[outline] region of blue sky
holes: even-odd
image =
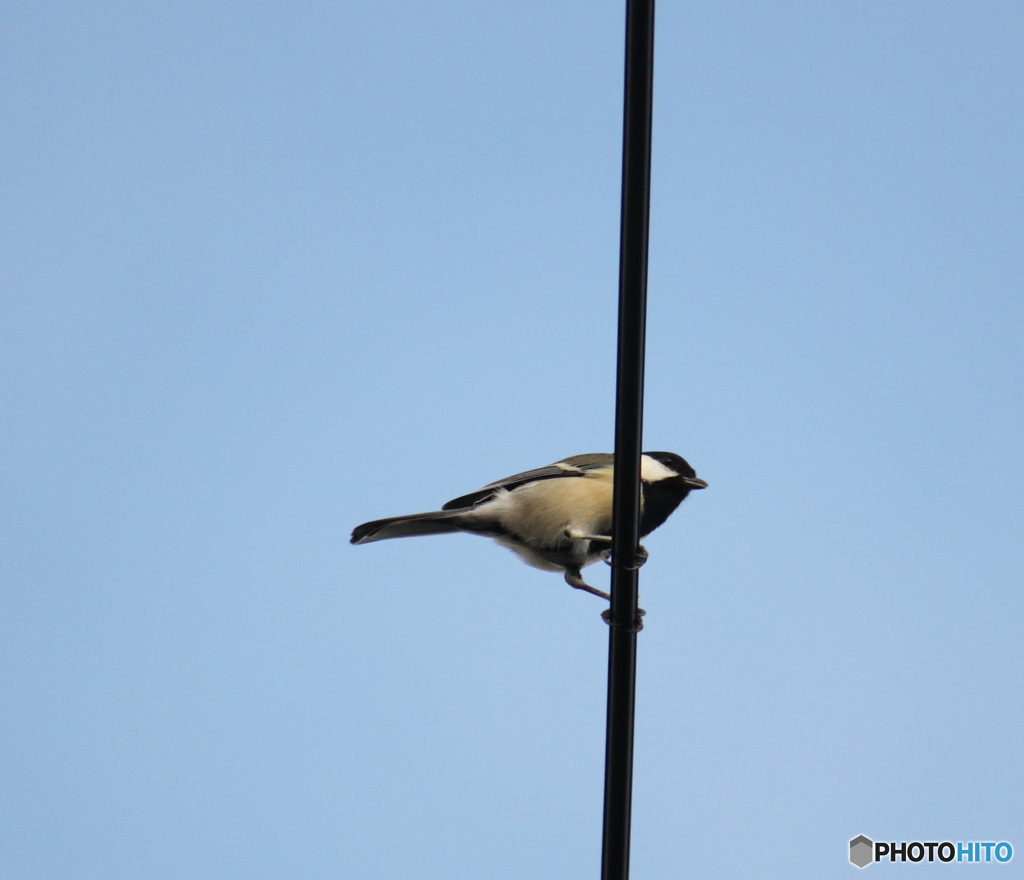
[[[623,11],[621,3],[12,3],[8,4],[0,31],[0,604],[0,869],[10,878],[589,878],[599,866],[607,631],[597,602],[485,541],[462,535],[349,547],[348,531],[363,520],[427,509],[509,473],[612,445]],[[882,840],[1007,840],[1024,849],[1022,510],[1024,12],[1014,2],[661,3],[658,11],[645,447],[683,453],[710,484],[650,538],[640,591],[649,616],[639,646],[633,877],[848,877],[847,840],[861,833]],[[872,867],[871,871],[948,871],[928,864]]]

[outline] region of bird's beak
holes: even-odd
[[[704,489],[708,487],[708,483],[701,479],[695,477],[691,478],[684,478],[684,483],[692,489]]]

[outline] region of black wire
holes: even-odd
[[[638,573],[635,563],[639,539],[640,467],[642,432],[649,213],[653,54],[654,0],[627,0],[625,90],[619,296],[619,317],[616,396],[613,549],[609,659],[602,880],[627,880],[629,865],[635,694],[638,591]]]

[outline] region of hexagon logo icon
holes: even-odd
[[[863,834],[849,841],[849,861],[859,868],[866,867],[873,859],[873,842]]]

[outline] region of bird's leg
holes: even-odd
[[[627,570],[637,570],[649,559],[649,553],[643,545],[638,545],[636,556],[636,560],[633,566],[627,567]],[[613,565],[611,549],[602,552],[601,557],[608,565]]]
[[[580,589],[610,601],[610,595],[587,584],[582,578],[580,568],[571,568],[566,570],[565,579],[568,584],[576,589]],[[636,633],[643,629],[643,618],[647,612],[643,609],[638,607],[634,625],[628,631]],[[611,614],[611,609],[607,608],[601,613],[601,617],[608,625],[612,625]]]
[[[606,543],[611,543],[613,539],[609,536],[605,536],[585,534],[573,529],[566,529],[564,533],[566,537],[575,540],[588,540]]]
[[[610,601],[610,595],[587,584],[582,578],[579,567],[574,568],[567,568],[564,576],[567,583],[574,588],[582,590]]]

